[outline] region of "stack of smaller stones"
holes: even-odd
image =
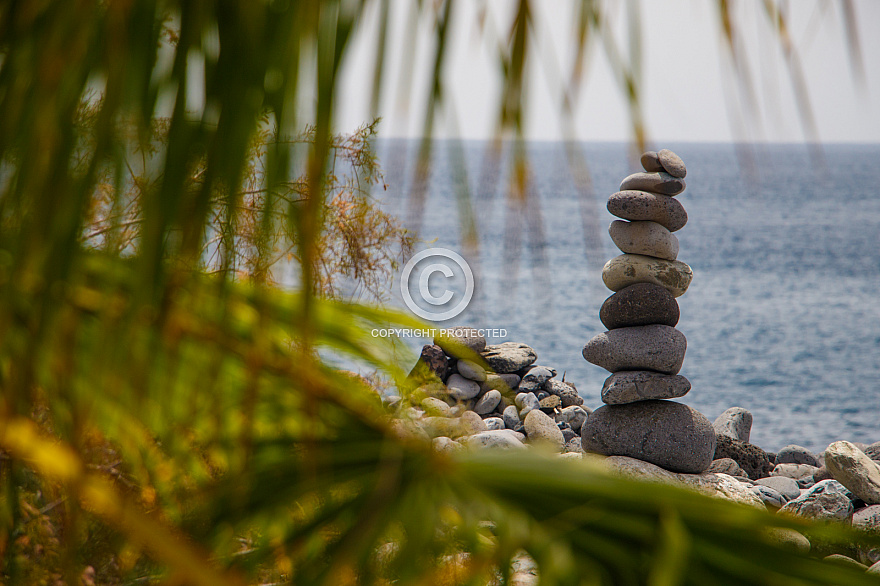
[[[486,448],[522,448],[528,445],[540,444],[560,452],[580,453],[580,427],[590,414],[574,385],[556,378],[557,369],[537,364],[536,352],[527,344],[515,342],[487,345],[485,338],[474,328],[455,328],[451,337],[434,340],[434,344],[423,346],[419,364],[413,374],[427,366],[435,382],[421,385],[413,394],[414,406],[407,412],[408,420],[431,438],[438,449],[451,450],[463,447]],[[475,354],[469,359],[461,357],[456,345],[466,348]]]
[[[708,469],[713,459],[716,440],[712,424],[700,413],[686,405],[668,400],[684,396],[691,388],[690,382],[678,373],[682,365],[687,345],[685,336],[674,327],[680,318],[676,298],[685,293],[692,279],[691,267],[678,260],[679,242],[674,233],[686,225],[687,214],[676,196],[685,190],[685,164],[674,152],[665,150],[646,152],[640,159],[646,172],[633,174],[622,180],[620,191],[610,196],[607,207],[612,214],[623,219],[612,222],[609,231],[612,239],[623,253],[609,261],[602,270],[604,284],[615,293],[605,301],[600,310],[600,319],[609,330],[592,338],[583,349],[584,359],[611,372],[602,389],[601,398],[606,405],[596,410],[581,429],[583,450],[610,456],[628,456],[652,463],[675,472],[700,473]]]

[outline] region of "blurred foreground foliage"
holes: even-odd
[[[329,365],[322,351],[350,358],[384,373],[406,394],[406,357],[392,341],[370,335],[372,327],[420,326],[406,315],[339,298],[345,288],[333,278],[346,274],[375,296],[410,237],[366,199],[367,186],[380,180],[368,143],[369,126],[347,138],[334,137],[331,124],[339,67],[365,5],[349,1],[85,2],[0,2],[0,571],[5,584],[505,584],[514,558],[524,550],[536,561],[544,584],[871,584],[871,576],[789,551],[767,536],[769,527],[794,527],[828,543],[879,540],[841,528],[813,526],[665,486],[638,483],[611,475],[596,463],[563,461],[539,453],[445,456],[431,451],[429,442],[400,435],[380,397],[364,379]],[[299,293],[285,292],[273,286],[279,259],[291,262]],[[346,153],[361,153],[338,175],[331,162]],[[306,95],[315,107],[307,117],[297,108]]]

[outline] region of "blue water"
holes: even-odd
[[[692,382],[692,391],[681,400],[713,419],[727,408],[740,405],[754,414],[751,441],[771,451],[793,442],[818,452],[837,439],[866,442],[880,441],[880,186],[880,145],[825,145],[824,161],[811,156],[804,147],[791,145],[750,147],[742,159],[731,144],[666,144],[688,164],[687,190],[678,197],[688,211],[689,223],[677,233],[681,247],[678,258],[693,267],[694,281],[680,301],[681,319],[677,327],[688,338],[688,350],[681,373]],[[624,177],[635,170],[624,144],[589,144],[576,147],[589,167],[591,184],[574,180],[562,143],[529,144],[528,205],[511,204],[508,156],[494,157],[488,143],[436,141],[423,206],[413,205],[413,173],[418,143],[391,139],[378,145],[387,188],[378,194],[387,209],[402,217],[422,238],[421,248],[443,246],[464,255],[475,272],[475,295],[464,314],[437,326],[465,325],[508,330],[504,340],[525,342],[536,350],[539,364],[551,366],[576,384],[588,407],[600,407],[599,391],[608,373],[581,358],[584,342],[605,329],[598,318],[599,307],[608,294],[600,275],[602,264],[619,253],[606,231],[613,218],[604,205]],[[468,206],[473,212],[477,246],[468,246],[463,227]],[[425,339],[407,339],[416,350]],[[403,306],[395,286],[393,303]]]

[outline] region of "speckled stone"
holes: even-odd
[[[657,154],[658,162],[667,173],[672,176],[678,178],[682,178],[686,177],[686,167],[682,159],[672,151],[667,149],[662,149]]]
[[[711,464],[715,450],[715,434],[710,422],[699,412],[685,405],[669,401],[652,400],[624,405],[604,406],[593,412],[584,423],[581,430],[583,450],[610,456],[626,456],[646,461],[671,471],[697,474],[706,470]]]
[[[717,433],[744,442],[748,442],[750,438],[750,431],[753,420],[752,414],[746,409],[739,407],[731,407],[718,416],[714,422],[713,425]]]
[[[845,441],[837,441],[828,446],[825,451],[825,465],[836,480],[869,505],[880,504],[880,467],[852,443]]]
[[[502,395],[498,390],[489,390],[479,399],[475,405],[473,411],[481,415],[486,415],[492,413],[501,401]]]
[[[844,487],[834,480],[825,480],[816,484],[797,498],[790,501],[780,509],[780,513],[786,513],[826,521],[834,521],[851,522],[854,509],[852,503],[846,494]]]
[[[441,381],[445,381],[448,377],[450,373],[449,359],[441,348],[435,345],[424,345],[419,358],[420,361],[413,370],[410,376],[415,376],[423,369],[427,369],[438,377]]]
[[[636,283],[620,290],[605,300],[599,311],[600,320],[609,330],[624,327],[658,324],[674,327],[678,322],[680,315],[680,310],[675,298],[665,287],[652,283]]]
[[[609,233],[615,245],[624,253],[645,255],[670,260],[675,260],[679,251],[679,243],[677,237],[662,225],[652,221],[639,221],[631,222],[619,220],[614,220],[609,227]]]
[[[534,363],[537,358],[536,354],[532,348],[525,344],[513,342],[506,342],[501,344],[486,346],[484,350],[481,354],[492,369],[497,373],[514,373]]]
[[[672,232],[678,231],[686,225],[688,217],[684,208],[680,202],[673,197],[649,193],[642,191],[629,190],[615,193],[610,196],[607,203],[607,209],[613,215],[626,220],[635,221],[653,221],[662,225]]]
[[[748,475],[750,479],[755,480],[769,476],[773,467],[766,452],[757,446],[731,438],[725,435],[717,434],[717,438],[714,459],[729,457],[736,461]]]
[[[658,172],[665,170],[660,162],[658,153],[655,151],[648,151],[642,154],[640,161],[646,172]]]
[[[441,347],[448,355],[457,357],[460,353],[455,347],[456,343],[460,344],[477,353],[482,352],[486,347],[486,341],[485,337],[479,334],[479,329],[464,326],[462,327],[449,328],[446,332],[446,337],[442,338],[434,338],[434,344]]]
[[[601,393],[601,398],[604,403],[612,405],[619,404],[624,404],[653,399],[669,399],[682,397],[690,391],[691,385],[686,377],[679,375],[665,375],[657,372],[647,371],[621,371],[613,374],[605,380]]]
[[[682,192],[686,188],[686,184],[684,180],[673,176],[665,172],[646,172],[631,174],[622,181],[619,188],[620,191],[631,190],[645,191],[670,196],[674,196]]]
[[[683,362],[687,345],[686,337],[674,328],[662,325],[649,325],[611,330],[594,336],[585,346],[582,353],[586,360],[611,372],[626,370],[651,370],[666,374],[677,374]]]
[[[472,361],[464,359],[459,359],[456,364],[456,369],[460,375],[470,380],[478,382],[483,382],[487,380],[487,372],[482,366]]]
[[[565,444],[564,436],[557,426],[555,421],[551,417],[539,410],[532,410],[526,416],[524,420],[524,426],[529,442],[533,444],[541,444],[548,445],[561,452]]]
[[[693,278],[693,272],[688,265],[680,261],[669,261],[642,255],[628,254],[622,254],[608,261],[603,268],[602,275],[603,281],[608,288],[613,291],[619,291],[631,285],[644,282],[656,284],[666,288],[675,298],[683,295],[687,290]]]
[[[784,447],[776,454],[776,464],[788,463],[799,464],[806,464],[812,466],[819,467],[820,463],[817,456],[804,447],[792,444]]]
[[[732,476],[743,476],[746,474],[739,465],[733,460],[729,458],[723,458],[721,459],[713,460],[707,472],[726,474]]]

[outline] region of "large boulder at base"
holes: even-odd
[[[847,495],[843,486],[835,480],[825,480],[813,486],[797,498],[790,501],[780,509],[780,513],[787,513],[824,521],[832,521],[851,522],[854,509],[851,500]]]
[[[825,451],[825,464],[832,476],[839,482],[867,504],[880,504],[880,466],[850,442],[844,441],[837,441],[828,446]]]
[[[753,416],[749,411],[741,407],[731,407],[718,416],[713,423],[716,433],[724,435],[743,442],[749,442]]]
[[[496,373],[514,373],[534,363],[537,358],[535,351],[526,344],[513,342],[505,342],[501,344],[486,346],[484,351],[481,354],[484,359]]]
[[[750,479],[755,480],[769,476],[774,467],[770,461],[768,454],[758,447],[751,444],[737,440],[721,434],[716,434],[716,443],[714,459],[729,458],[735,460],[746,473]]]
[[[586,451],[611,456],[626,456],[650,462],[670,471],[697,474],[709,469],[715,450],[715,435],[710,422],[699,412],[683,404],[660,400],[652,400],[622,405],[606,405],[594,411],[581,426],[582,448]]]
[[[611,372],[638,370],[649,370],[671,375],[677,374],[682,366],[687,346],[687,342],[684,334],[672,327],[661,325],[641,326],[615,329],[597,335],[588,341],[582,352],[584,359]]]
[[[680,310],[677,302],[670,292],[662,286],[652,283],[637,283],[622,289],[605,300],[600,309],[599,315],[602,322],[609,330],[624,327],[658,324],[674,327],[678,322],[680,315]]]

